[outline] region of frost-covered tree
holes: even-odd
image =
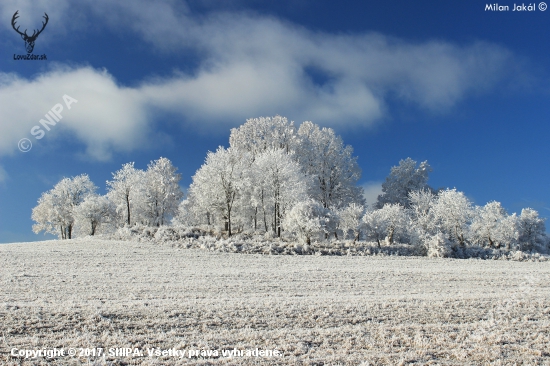
[[[545,236],[545,219],[541,218],[536,210],[529,208],[523,208],[518,220],[519,228],[519,236],[520,250],[533,250],[537,244],[543,244],[546,239]]]
[[[273,221],[273,228],[279,238],[281,235],[281,224],[285,213],[298,202],[303,201],[307,199],[308,178],[302,172],[299,164],[292,159],[283,149],[268,149],[258,155],[254,163],[249,170],[247,174],[255,176],[252,180],[256,183],[252,188],[254,189],[256,198],[260,197],[265,221],[265,215],[266,209],[272,212]]]
[[[90,235],[95,235],[101,224],[108,223],[114,219],[116,214],[116,207],[114,203],[110,201],[107,197],[94,194],[91,194],[84,199],[83,202],[78,205],[75,210],[75,216],[78,224],[87,227],[83,230]]]
[[[430,189],[423,189],[422,190],[412,191],[409,194],[409,201],[410,211],[415,229],[421,239],[427,238],[427,236],[434,234],[435,221],[433,207],[436,201],[437,197]]]
[[[289,231],[294,233],[307,244],[311,244],[311,239],[323,233],[327,224],[327,211],[320,203],[310,199],[307,200],[297,203],[284,218],[283,225]]]
[[[505,246],[506,249],[510,250],[513,246],[517,246],[519,242],[519,219],[515,213],[511,214],[502,219],[498,233],[496,237],[501,246]]]
[[[131,225],[135,222],[137,217],[134,217],[132,213],[137,210],[137,205],[139,201],[140,190],[145,177],[144,171],[134,168],[134,161],[123,165],[121,169],[114,173],[112,173],[113,177],[113,180],[107,181],[108,197],[116,206],[116,209],[122,220],[121,224]]]
[[[517,220],[515,216],[509,217],[505,210],[499,202],[493,201],[488,203],[484,206],[475,208],[474,217],[471,224],[472,240],[478,244],[494,248],[499,248],[503,246],[510,248],[513,243],[517,241],[518,235]]]
[[[230,237],[232,234],[232,216],[235,204],[240,197],[244,189],[248,184],[245,174],[244,168],[248,165],[246,155],[234,149],[230,148],[226,149],[220,146],[216,152],[208,152],[205,162],[193,177],[193,181],[189,189],[189,198],[196,204],[195,210],[201,211],[207,216],[219,215],[225,222],[225,227]]]
[[[143,215],[151,226],[159,226],[163,225],[167,222],[168,218],[177,214],[178,207],[183,197],[183,193],[179,185],[181,178],[181,174],[176,173],[177,168],[173,166],[169,159],[162,157],[160,159],[150,162],[144,176],[142,196],[142,201],[140,205]]]
[[[362,219],[364,224],[366,239],[368,241],[375,240],[380,248],[381,245],[381,241],[384,240],[387,234],[387,223],[380,210],[370,210],[366,212]]]
[[[50,191],[42,194],[38,201],[38,205],[34,208],[33,208],[31,217],[36,223],[32,226],[33,231],[37,234],[42,231],[55,235],[58,235],[60,239],[66,239],[66,227],[70,222],[70,218],[58,203],[56,203],[56,198]]]
[[[391,168],[390,174],[382,185],[382,194],[378,196],[376,207],[381,208],[387,203],[400,204],[407,208],[409,207],[409,194],[414,191],[428,190],[432,190],[427,183],[429,174],[432,170],[427,161],[422,162],[417,169],[417,162],[409,158],[399,161],[399,165]]]
[[[296,157],[305,173],[313,178],[313,184],[310,190],[310,197],[319,202],[327,209],[337,209],[345,207],[351,203],[364,205],[364,200],[362,194],[362,188],[356,185],[361,175],[361,171],[357,163],[357,158],[353,156],[353,150],[351,146],[345,146],[341,138],[331,128],[322,128],[311,122],[304,122],[298,129],[298,142],[296,150]]]
[[[84,201],[86,197],[92,194],[96,191],[97,187],[92,183],[87,174],[83,174],[72,178],[63,178],[60,182],[56,184],[52,190],[42,194],[37,206],[33,209],[31,217],[36,223],[33,227],[33,231],[36,233],[43,231],[58,235],[60,239],[71,239],[75,220],[75,211],[77,206]]]
[[[249,153],[253,162],[258,154],[269,149],[281,149],[299,163],[304,174],[313,178],[313,184],[309,188],[309,196],[323,204],[324,208],[335,209],[346,207],[349,203],[364,204],[361,187],[356,186],[361,174],[356,157],[352,157],[353,149],[349,146],[345,146],[340,136],[336,135],[331,128],[322,128],[311,122],[304,122],[297,131],[293,123],[281,116],[249,119],[244,125],[232,130],[230,140],[231,148]]]
[[[284,150],[287,154],[295,151],[297,141],[296,132],[293,122],[289,122],[286,117],[277,116],[273,117],[263,117],[248,119],[244,124],[237,128],[232,128],[230,136],[230,148],[248,152],[254,160],[257,155],[267,150],[276,150],[280,149]]]
[[[436,231],[444,233],[452,243],[464,246],[469,238],[470,228],[469,226],[474,215],[473,205],[464,194],[454,189],[447,189],[438,193],[437,198],[432,207],[434,220],[434,227]]]
[[[399,204],[386,204],[383,208],[371,211],[369,211],[364,215],[363,220],[365,227],[365,231],[368,238],[376,240],[379,247],[380,247],[380,242],[383,238],[387,244],[392,244],[396,238],[403,242],[407,240],[407,235],[409,219],[408,214],[404,207]]]
[[[359,239],[363,223],[362,219],[365,213],[364,206],[351,203],[346,207],[340,210],[339,211],[339,226],[343,233],[345,239],[348,234],[352,231],[354,243]]]

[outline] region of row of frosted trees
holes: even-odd
[[[184,201],[179,182],[181,177],[168,159],[164,158],[151,162],[146,170],[135,169],[133,162],[123,165],[107,183],[107,193],[104,197],[95,193],[97,188],[86,175],[63,179],[51,190],[43,194],[32,214],[35,232],[43,231],[56,234],[61,238],[71,238],[76,227],[78,235],[92,235],[138,224],[151,227],[173,224],[188,227],[202,227],[229,235],[245,232],[279,237],[298,238],[309,244],[313,240],[351,239],[375,242],[379,246],[397,243],[417,245],[433,255],[448,256],[451,250],[471,246],[527,250],[545,248],[547,244],[544,222],[535,210],[527,208],[519,214],[508,215],[499,202],[491,202],[483,206],[474,206],[462,192],[452,189],[434,190],[427,184],[431,168],[427,162],[419,163],[409,158],[392,167],[376,203],[367,209],[361,188],[357,186],[361,173],[351,147],[344,145],[342,139],[331,128],[321,128],[311,122],[304,122],[298,127],[283,117],[249,119],[242,126],[231,130],[229,148],[220,147],[214,152],[208,152],[205,162],[195,175]]]
[[[527,208],[518,215],[508,215],[500,203],[492,201],[484,206],[474,206],[463,193],[453,189],[434,190],[427,184],[431,168],[427,162],[420,163],[408,158],[392,168],[383,185],[383,192],[371,209],[367,210],[362,194],[362,189],[356,185],[360,177],[360,171],[350,146],[345,146],[332,129],[320,127],[310,122],[305,122],[297,128],[284,117],[277,116],[272,118],[259,118],[247,120],[245,124],[231,131],[229,148],[220,147],[216,152],[209,152],[204,164],[195,174],[186,199],[181,203],[176,222],[183,225],[216,227],[231,236],[235,232],[269,233],[280,238],[283,232],[298,237],[307,243],[317,239],[346,239],[374,241],[378,244],[408,243],[421,246],[435,255],[447,256],[452,248],[472,246],[527,250],[537,249],[547,244],[544,221],[535,210]]]
[[[61,239],[71,239],[76,234],[82,236],[93,235],[101,231],[106,232],[112,231],[119,227],[138,224],[150,226],[159,226],[168,224],[170,219],[177,213],[178,206],[184,196],[178,184],[182,176],[176,173],[176,169],[168,159],[162,158],[151,162],[146,170],[134,169],[134,163],[125,164],[121,169],[113,174],[113,179],[107,182],[107,195],[100,195],[96,194],[97,188],[86,174],[71,178],[64,178],[49,191],[42,194],[37,205],[32,211],[32,219],[36,222],[33,226],[33,230],[36,234],[42,231],[56,235]]]

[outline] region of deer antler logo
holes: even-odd
[[[13,28],[17,33],[21,35],[21,37],[25,42],[25,47],[28,54],[32,53],[34,48],[35,42],[39,34],[43,31],[47,24],[49,19],[48,15],[45,12],[45,16],[43,17],[45,20],[42,25],[42,29],[38,30],[34,30],[33,34],[31,36],[27,35],[27,29],[22,33],[19,29],[18,25],[16,29],[16,20],[19,16],[17,10],[12,18],[11,24]]]

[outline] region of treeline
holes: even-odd
[[[535,210],[526,208],[518,215],[509,215],[498,201],[475,207],[463,193],[453,189],[434,190],[427,184],[431,167],[427,162],[418,163],[408,157],[392,168],[375,205],[367,209],[361,188],[357,186],[361,173],[351,146],[345,146],[342,140],[331,128],[322,128],[311,122],[304,122],[298,127],[283,117],[249,119],[242,126],[231,130],[228,148],[219,147],[215,152],[208,152],[205,162],[195,175],[185,198],[179,186],[180,176],[169,160],[164,158],[150,163],[146,171],[135,169],[133,163],[125,164],[107,183],[108,193],[104,196],[95,195],[96,188],[86,175],[63,179],[50,191],[43,194],[32,214],[35,232],[45,231],[70,239],[74,228],[82,235],[92,235],[138,224],[148,226],[175,225],[204,228],[230,237],[235,233],[248,233],[298,239],[308,244],[315,240],[349,239],[355,242],[363,240],[376,242],[378,246],[400,243],[418,246],[431,256],[448,256],[458,249],[472,246],[528,251],[546,251],[548,246],[544,222]]]

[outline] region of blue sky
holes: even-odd
[[[251,117],[282,115],[298,124],[307,120],[335,129],[354,149],[363,172],[361,182],[370,198],[374,197],[392,165],[407,157],[432,164],[431,186],[458,188],[479,205],[497,199],[511,213],[532,206],[544,217],[550,217],[549,169],[550,65],[550,11],[514,12],[485,12],[485,3],[474,1],[293,1],[225,0],[154,1],[60,0],[28,1],[4,0],[0,5],[0,242],[37,241],[52,237],[32,233],[31,212],[42,192],[51,189],[61,178],[87,173],[104,194],[106,181],[123,163],[134,161],[139,169],[162,156],[171,159],[182,175],[182,187],[187,187],[209,150],[228,145],[229,131]],[[16,61],[13,54],[25,54],[24,43],[9,22],[17,9],[21,30],[39,28],[45,11],[50,21],[36,42],[34,54],[47,54],[48,61]],[[39,140],[29,132],[57,104],[63,105],[62,119]],[[26,154],[18,150],[18,140],[28,138],[34,146]],[[79,101],[67,108],[62,98],[65,94]]]

